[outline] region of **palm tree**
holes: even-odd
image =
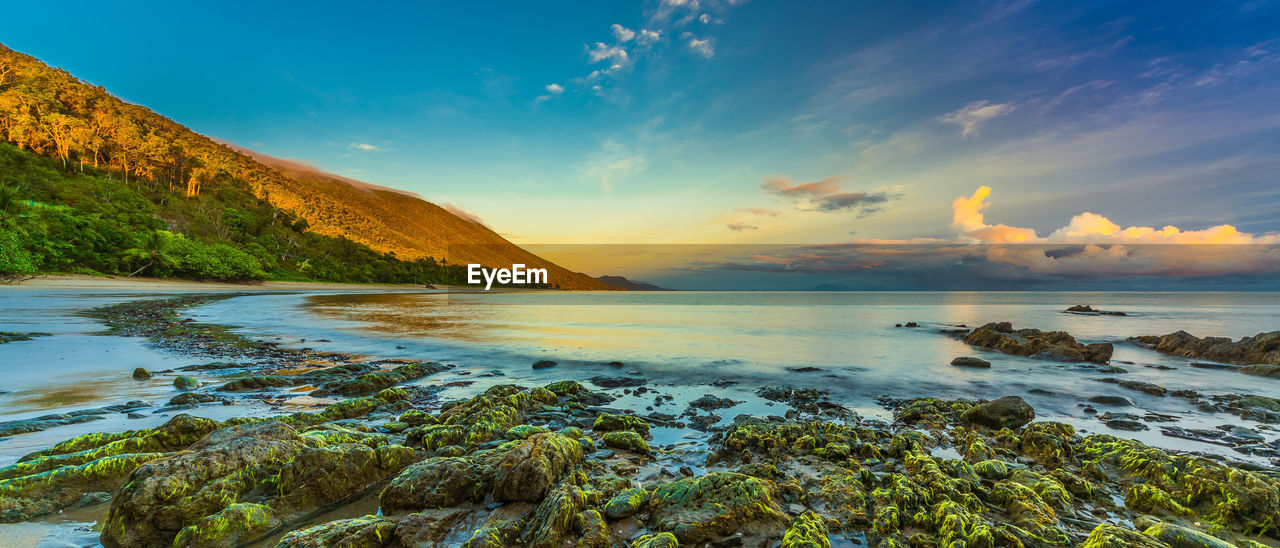
[[[168,232],[161,230],[155,230],[141,240],[138,247],[130,248],[124,252],[126,258],[146,260],[146,263],[128,275],[129,278],[157,264],[161,265],[172,266],[177,265],[177,260],[168,254],[172,246]]]

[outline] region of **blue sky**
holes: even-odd
[[[1173,225],[1186,232],[1224,224],[1259,236],[1280,228],[1280,2],[732,2],[721,0],[653,2],[469,3],[359,7],[349,3],[130,3],[129,7],[67,1],[57,11],[27,1],[8,7],[0,26],[0,41],[207,134],[373,183],[401,188],[472,211],[518,243],[823,243],[865,239],[956,238],[952,200],[991,187],[986,220],[1047,235],[1089,211],[1124,227]]]

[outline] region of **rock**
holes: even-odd
[[[1234,548],[1235,545],[1204,533],[1184,527],[1168,523],[1158,523],[1146,529],[1145,534],[1167,544],[1172,548]]]
[[[648,499],[649,495],[646,490],[638,488],[630,488],[623,491],[609,500],[604,507],[604,515],[611,520],[617,520],[632,516],[640,511]]]
[[[1125,388],[1143,392],[1151,395],[1164,397],[1167,393],[1167,389],[1158,385],[1152,383],[1129,380],[1124,380],[1111,378],[1096,379],[1100,382],[1104,382],[1118,385]]]
[[[784,534],[780,548],[830,548],[830,542],[828,530],[825,522],[822,517],[810,509],[794,517]]]
[[[251,375],[233,379],[217,389],[225,391],[243,391],[292,386],[295,384],[295,380],[287,377],[271,375],[255,376]]]
[[[147,380],[152,378],[152,373],[144,368],[140,367],[136,367],[132,374],[132,378],[139,380]]]
[[[507,454],[508,450],[490,450],[477,451],[467,456],[447,457],[432,457],[407,467],[393,479],[381,493],[379,498],[382,510],[388,513],[404,510],[415,511],[429,508],[446,507],[468,502],[479,502],[492,492],[495,467]]]
[[[229,547],[243,545],[267,533],[282,524],[271,508],[263,505],[250,503],[237,503],[229,506],[220,512],[203,518],[194,524],[183,529],[174,540],[174,546],[208,547],[221,546]]]
[[[987,324],[975,329],[963,338],[966,343],[976,346],[994,349],[1005,353],[1068,362],[1088,362],[1106,364],[1112,356],[1113,346],[1109,343],[1101,343],[1085,345],[1078,342],[1068,333],[1060,331],[1045,332],[1035,329],[1023,329],[1014,331],[1008,321]]]
[[[631,543],[630,548],[679,548],[679,541],[673,534],[665,532],[664,533],[643,535]]]
[[[1169,548],[1168,545],[1142,533],[1111,524],[1103,523],[1093,529],[1080,548]]]
[[[395,532],[396,539],[405,547],[416,547],[443,546],[448,544],[446,540],[454,530],[460,527],[462,523],[471,513],[470,509],[455,507],[453,508],[431,509],[418,513],[411,514],[399,520]]]
[[[396,520],[374,515],[333,521],[286,534],[275,546],[279,548],[324,548],[336,546],[347,548],[382,548],[394,540],[397,524]]]
[[[1035,417],[1035,410],[1020,397],[1016,396],[1007,396],[976,406],[963,413],[960,418],[963,422],[985,426],[992,429],[1009,428],[1018,428],[1032,421]]]
[[[650,515],[649,526],[654,529],[672,533],[683,543],[702,543],[738,533],[751,525],[781,530],[789,521],[777,505],[777,487],[769,480],[731,472],[710,472],[702,476],[678,480],[658,487],[652,494],[649,501]]]
[[[736,401],[731,399],[718,397],[713,395],[708,394],[690,402],[688,406],[708,411],[729,408],[737,405],[743,403],[742,401]]]
[[[819,367],[807,366],[801,366],[799,367],[787,367],[787,370],[798,373],[819,372],[823,370]]]
[[[1111,395],[1100,395],[1089,398],[1088,401],[1096,404],[1121,407],[1130,406],[1135,405],[1135,401],[1130,398],[1125,396]]]
[[[1088,305],[1075,305],[1068,308],[1065,312],[1090,313],[1094,313],[1098,311]]]
[[[629,430],[625,431],[607,432],[603,437],[603,444],[607,447],[626,450],[639,454],[647,454],[651,451],[648,445],[640,434]]]
[[[955,357],[950,363],[951,365],[956,366],[979,368],[990,368],[991,364],[989,361],[974,357]]]
[[[1245,365],[1251,364],[1280,365],[1280,331],[1265,332],[1235,341],[1222,337],[1210,337],[1200,338],[1183,331],[1179,331],[1158,337],[1153,336],[1135,337],[1129,340],[1150,345],[1159,352],[1190,358]]]
[[[1260,364],[1254,364],[1241,367],[1240,370],[1243,373],[1258,376],[1274,378],[1280,379],[1280,365]]]
[[[649,435],[650,425],[644,419],[630,415],[622,415],[607,413],[603,413],[597,417],[593,424],[592,429],[598,432],[609,432],[627,430],[633,431],[645,436]]]
[[[574,467],[581,463],[583,456],[582,447],[577,440],[557,433],[540,433],[527,439],[510,451],[497,466],[493,490],[494,499],[500,501],[520,501],[535,502],[544,498],[554,485]]]
[[[359,375],[349,380],[327,383],[323,387],[335,393],[349,396],[372,393],[382,389],[437,373],[446,370],[447,366],[434,362],[425,362],[402,365],[390,370],[382,370]]]
[[[1194,368],[1209,369],[1222,370],[1239,371],[1242,367],[1238,365],[1198,362],[1191,362],[1189,365]]]
[[[648,382],[644,378],[634,377],[619,377],[595,376],[587,379],[592,383],[602,388],[634,387],[644,385]]]
[[[411,448],[387,444],[386,436],[336,429],[309,431],[301,434],[284,422],[272,420],[227,427],[214,431],[185,451],[137,467],[114,499],[100,539],[106,547],[170,544],[182,530],[224,510],[231,504],[248,498],[271,508],[282,522],[293,520],[323,505],[347,497],[374,482],[389,477],[417,458]],[[306,417],[327,417],[331,409],[354,412],[357,405],[373,405],[361,399],[355,403],[334,405],[319,415],[302,415]],[[383,400],[392,398],[394,394],[382,394]]]
[[[1105,421],[1105,424],[1110,428],[1119,430],[1136,431],[1144,431],[1149,429],[1149,427],[1143,423],[1132,419],[1113,419]]]
[[[532,366],[533,369],[544,369],[553,367],[557,365],[557,362],[549,360],[542,360],[535,362]]]
[[[1007,466],[1001,461],[993,459],[989,459],[974,464],[973,469],[978,475],[986,479],[994,481],[1002,480],[1008,477],[1009,473]]]
[[[201,403],[222,402],[227,402],[224,398],[212,394],[192,392],[185,392],[174,397],[169,400],[168,405],[172,406],[183,405],[193,405]]]
[[[200,383],[195,378],[188,376],[179,376],[174,379],[173,384],[178,390],[192,390],[199,387]]]
[[[24,456],[19,462],[0,469],[0,522],[24,521],[77,504],[85,493],[105,491],[113,492],[126,483],[126,479],[134,469],[146,462],[162,457],[165,453],[185,448],[218,427],[217,421],[182,414],[153,429],[135,430],[110,434],[86,434],[60,443],[51,448]]]

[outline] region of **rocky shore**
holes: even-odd
[[[157,428],[77,436],[0,469],[0,522],[28,521],[72,507],[99,511],[104,546],[551,546],[634,547],[715,546],[977,546],[1200,547],[1280,545],[1280,472],[1276,468],[1161,450],[1121,436],[1078,434],[1071,424],[1036,420],[1035,410],[1017,395],[981,400],[883,398],[890,420],[864,419],[818,390],[766,385],[755,393],[785,411],[765,416],[720,417],[717,412],[740,403],[711,393],[674,402],[671,395],[635,382],[566,380],[539,386],[496,384],[464,400],[441,398],[442,384],[404,384],[449,374],[450,366],[427,361],[385,362],[342,353],[323,353],[246,339],[226,327],[185,321],[179,312],[221,296],[198,296],[126,303],[93,311],[114,333],[145,336],[161,348],[211,361],[147,375],[190,376],[198,383],[155,410],[172,416]],[[1110,345],[1083,345],[1069,335],[988,324],[963,335],[976,346],[1049,359],[1104,364],[1111,358]],[[1121,387],[1152,396],[1173,397],[1264,422],[1280,422],[1280,402],[1263,396],[1230,397],[1172,393],[1154,385],[1118,380]],[[248,401],[280,407],[281,413],[220,421],[184,414],[205,405],[241,405]],[[615,406],[621,398],[652,398],[655,410],[639,413]],[[284,401],[304,395],[317,403],[305,411],[285,412]],[[680,416],[659,411],[688,405]],[[1219,440],[1248,433],[1222,431]]]

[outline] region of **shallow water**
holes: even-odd
[[[680,414],[690,400],[710,392],[742,403],[716,412],[727,423],[737,414],[781,415],[787,408],[754,395],[760,385],[779,383],[830,390],[834,399],[867,418],[888,419],[891,414],[874,400],[878,395],[990,398],[1013,394],[1027,398],[1041,419],[1063,420],[1086,433],[1104,432],[1164,447],[1204,451],[1265,464],[1224,447],[1162,436],[1156,427],[1144,432],[1114,431],[1081,410],[1086,398],[1104,393],[1131,397],[1137,406],[1097,410],[1178,415],[1177,426],[1196,429],[1243,423],[1273,441],[1280,431],[1229,415],[1204,413],[1181,398],[1152,396],[1094,380],[1115,377],[1153,382],[1169,389],[1190,388],[1205,393],[1280,394],[1280,380],[1187,366],[1191,360],[1163,355],[1122,342],[1126,337],[1186,330],[1194,334],[1237,337],[1280,329],[1280,293],[786,293],[758,292],[448,294],[431,291],[361,293],[357,291],[255,294],[233,297],[188,311],[198,321],[234,325],[243,334],[291,346],[364,354],[379,358],[429,359],[458,365],[454,370],[420,379],[421,385],[473,381],[444,391],[444,398],[465,398],[498,383],[542,384],[566,378],[583,379],[598,376],[645,376],[649,387],[676,399],[658,406],[653,395],[621,394],[609,407]],[[129,374],[137,366],[159,371],[207,361],[149,348],[142,339],[100,336],[101,324],[76,314],[88,308],[162,293],[0,289],[0,330],[49,332],[54,335],[0,346],[0,392],[0,421],[139,400],[160,406],[176,393],[170,374],[135,382]],[[1105,375],[1080,364],[1056,363],[978,350],[937,331],[959,324],[973,327],[990,321],[1011,321],[1015,326],[1068,331],[1084,342],[1117,342],[1114,362],[1130,373]],[[79,433],[154,427],[170,417],[147,409],[140,420],[117,414],[101,420],[0,439],[0,466]],[[105,506],[58,515],[38,523],[0,526],[0,544],[84,545]],[[245,401],[235,406],[202,406],[187,412],[214,418],[291,412]],[[653,444],[672,446],[707,437],[703,432],[655,427]],[[1128,316],[1078,316],[1061,312],[1073,303],[1126,312]],[[991,369],[953,368],[951,359],[965,354],[991,360]],[[547,358],[559,365],[535,371],[530,364]],[[334,515],[360,514],[368,510],[342,507]],[[702,468],[695,458],[670,465]],[[909,321],[920,322],[920,328],[893,327]],[[737,383],[717,389],[712,381]]]
[[[1018,394],[1032,403],[1041,418],[1067,421],[1087,432],[1107,432],[1166,447],[1189,448],[1244,458],[1227,448],[1162,436],[1156,428],[1143,432],[1115,432],[1083,412],[1080,404],[1094,395],[1111,394],[1132,397],[1137,407],[1113,409],[1097,406],[1099,412],[1157,412],[1182,416],[1177,426],[1208,429],[1222,424],[1253,424],[1230,415],[1203,413],[1181,398],[1153,396],[1094,380],[1113,376],[1155,383],[1172,390],[1186,388],[1208,393],[1280,394],[1280,380],[1187,366],[1192,360],[1164,355],[1122,342],[1128,337],[1185,330],[1194,334],[1239,337],[1280,328],[1280,293],[844,292],[469,293],[408,293],[289,294],[233,298],[193,310],[198,320],[239,325],[248,334],[316,348],[455,363],[464,371],[503,371],[506,381],[538,382],[635,372],[659,384],[697,384],[725,378],[740,384],[718,392],[740,400],[762,384],[783,383],[830,390],[837,401],[868,415],[885,417],[873,399],[878,395],[989,398]],[[1079,364],[1049,362],[976,349],[937,331],[958,324],[974,327],[990,321],[1011,321],[1015,326],[1068,331],[1084,342],[1116,342],[1114,362],[1130,372],[1122,375],[1099,373]],[[1087,316],[1062,313],[1076,303],[1124,313],[1128,316]],[[974,355],[992,362],[990,370],[950,366],[952,357]],[[533,371],[531,362],[547,358],[559,366]],[[909,321],[920,322],[920,328],[893,327]],[[817,367],[817,372],[793,372],[796,367]],[[622,369],[603,364],[615,361],[626,363]],[[760,407],[723,412],[760,412]]]

